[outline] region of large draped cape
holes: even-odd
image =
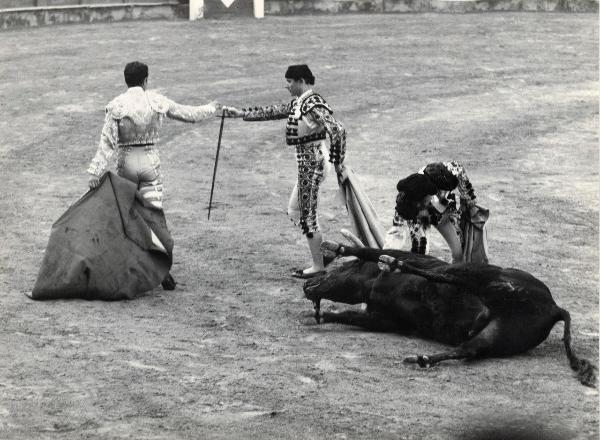
[[[487,238],[486,223],[489,218],[489,210],[485,208],[476,205],[471,214],[467,209],[461,220],[461,226],[463,237],[463,262],[469,263],[489,264],[488,253]]]
[[[158,286],[171,269],[173,242],[167,227],[163,211],[146,207],[136,196],[137,185],[112,173],[106,173],[98,187],[88,192],[74,204],[54,223],[36,283],[30,297],[36,299],[78,298],[108,300],[132,299]]]
[[[364,191],[360,182],[353,170],[347,167],[347,178],[339,183],[342,197],[345,202],[347,210],[351,223],[354,234],[362,241],[365,246],[373,248],[383,248],[385,239],[385,235],[377,214],[371,202]]]

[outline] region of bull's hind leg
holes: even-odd
[[[418,355],[406,357],[403,362],[407,363],[418,364],[420,367],[427,368],[437,364],[437,363],[448,360],[470,359],[482,357],[491,352],[494,345],[496,336],[498,333],[497,321],[492,321],[485,327],[477,335],[454,349],[445,352],[429,355]]]

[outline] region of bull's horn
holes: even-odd
[[[365,246],[363,242],[350,231],[346,229],[341,229],[340,232],[350,243],[358,247],[364,248]]]

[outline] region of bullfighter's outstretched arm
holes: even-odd
[[[256,107],[243,108],[241,111],[242,118],[246,121],[262,121],[284,119],[288,117],[292,107],[292,102],[285,104]]]
[[[205,105],[194,106],[179,104],[167,98],[168,110],[166,114],[169,118],[185,122],[196,122],[208,118],[216,113],[220,106],[215,101]]]

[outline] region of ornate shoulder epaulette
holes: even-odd
[[[164,96],[156,92],[152,91],[147,91],[148,98],[150,105],[155,112],[165,114],[169,109],[169,99]]]
[[[323,97],[317,94],[312,94],[303,101],[301,105],[301,111],[302,115],[305,115],[309,112],[315,107],[319,106],[323,107],[329,111],[329,113],[333,113],[333,111],[329,105],[326,102]]]
[[[112,101],[110,101],[106,107],[106,113],[110,114],[113,119],[120,120],[125,116],[126,108],[123,95],[115,97]]]

